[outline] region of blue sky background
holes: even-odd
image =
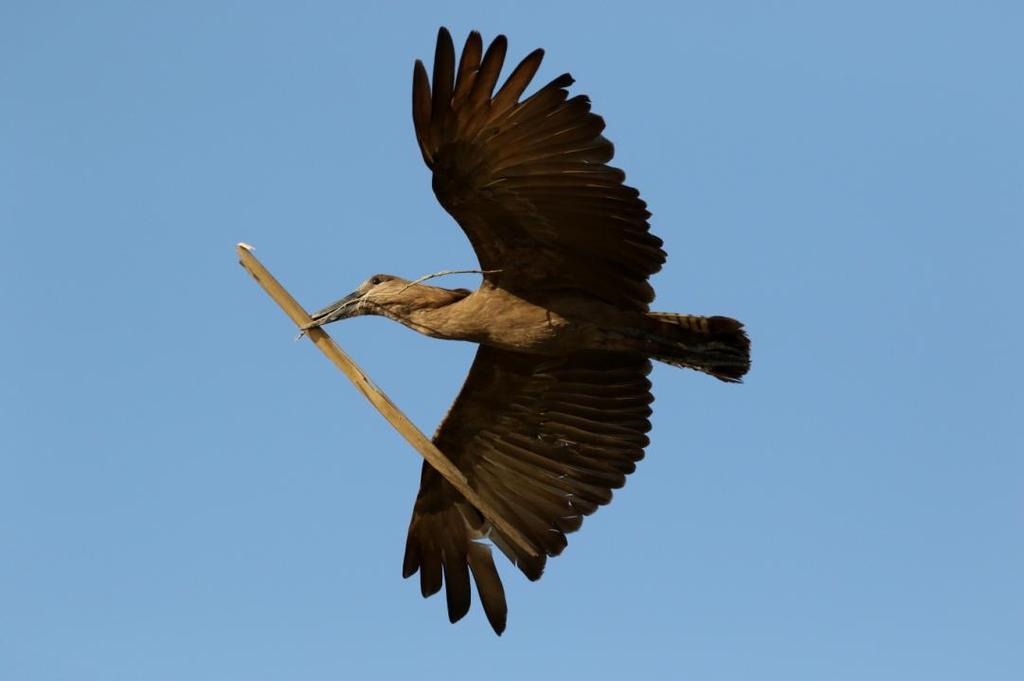
[[[13,680],[472,678],[676,678],[717,680],[1024,679],[1024,409],[1020,346],[1024,203],[1024,10],[1015,2],[424,3],[8,2],[0,7],[0,678]],[[279,312],[235,263],[234,244],[244,239],[307,307],[320,307],[378,270],[408,276],[477,265],[466,238],[435,201],[412,134],[409,91],[413,59],[429,58],[441,23],[461,42],[470,28],[509,35],[511,58],[546,47],[540,82],[570,70],[606,120],[621,165],[649,203],[671,258],[656,279],[657,309],[733,315],[747,322],[754,342],[754,368],[745,386],[730,386],[667,366],[655,369],[656,412],[649,455],[611,506],[591,518],[537,584],[502,562],[511,615],[505,637],[493,637],[478,605],[456,627],[448,624],[442,597],[421,600],[416,581],[399,578],[405,532],[419,477],[420,459]],[[475,348],[423,338],[384,319],[360,319],[331,328],[336,338],[423,429],[431,433],[461,385]],[[446,285],[477,285],[468,275]]]

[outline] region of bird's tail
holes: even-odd
[[[656,312],[647,314],[649,341],[652,358],[676,366],[689,368],[706,373],[726,382],[738,382],[750,369],[750,342],[742,323],[732,318],[721,316],[707,317]]]

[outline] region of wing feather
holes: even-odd
[[[467,104],[471,109],[476,109],[488,103],[491,97],[505,59],[507,48],[507,39],[502,35],[498,35],[487,49],[470,92]]]
[[[443,26],[439,31],[434,62],[432,86],[432,101],[431,112],[445,112],[450,108],[454,86],[455,50],[450,33]],[[446,116],[438,115],[434,117],[435,124],[443,122]]]
[[[429,81],[424,64],[420,60],[416,60],[414,67],[413,82],[413,118],[418,142],[425,162],[429,165],[433,164],[433,159],[429,152],[431,147],[429,131],[431,116],[431,93]]]
[[[518,103],[520,97],[534,77],[542,61],[544,54],[543,49],[536,49],[520,62],[494,98],[489,119],[491,121],[504,114],[513,106]]]
[[[495,566],[490,547],[475,541],[470,544],[467,556],[471,571],[488,620],[495,632],[500,635],[505,630],[507,615],[507,608],[503,586]]]
[[[456,86],[452,98],[454,103],[461,102],[469,93],[480,66],[482,50],[482,42],[481,35],[476,31],[472,31],[468,37],[460,59]]]

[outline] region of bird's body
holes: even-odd
[[[412,282],[390,275],[374,275],[381,283],[365,283],[366,291],[360,298],[361,307],[347,312],[344,317],[373,314],[389,317],[422,334],[439,339],[469,341],[503,350],[541,356],[561,356],[582,351],[637,352],[671,362],[677,353],[703,352],[707,359],[720,356],[722,368],[727,371],[731,363],[746,368],[746,355],[714,342],[713,323],[728,318],[654,314],[621,309],[598,299],[572,291],[544,292],[529,300],[486,281],[476,291],[452,290]],[[313,315],[321,323],[327,323],[340,301]],[[698,362],[690,367],[716,373]],[[679,318],[667,324],[663,317]]]
[[[413,117],[419,149],[432,172],[435,195],[468,235],[483,269],[483,282],[477,291],[450,290],[383,274],[368,278],[356,291],[314,315],[315,326],[365,314],[383,315],[431,337],[474,342],[480,346],[464,387],[434,437],[435,444],[458,466],[476,492],[511,521],[536,549],[537,556],[525,553],[489,524],[473,506],[426,463],[410,524],[402,575],[419,574],[423,596],[435,594],[445,584],[450,620],[458,620],[469,610],[471,575],[492,627],[501,634],[508,614],[504,593],[487,540],[505,553],[530,580],[540,578],[547,557],[559,554],[584,517],[611,500],[611,489],[621,487],[648,445],[651,359],[703,372],[735,383],[749,370],[749,342],[741,324],[734,319],[649,312],[654,293],[648,279],[666,260],[660,240],[649,232],[646,206],[636,190],[623,184],[625,173],[608,165],[613,147],[601,134],[604,126],[585,96],[568,97],[569,75],[560,76],[525,99],[520,99],[539,66],[543,52],[536,50],[524,59],[495,94],[507,43],[501,35],[484,51],[479,33],[471,32],[457,67],[450,34],[440,29],[431,85],[420,61],[414,70]]]

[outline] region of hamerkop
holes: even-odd
[[[650,427],[650,359],[699,371],[735,383],[749,370],[749,342],[740,322],[723,316],[706,317],[648,311],[655,294],[647,279],[666,261],[661,240],[649,232],[647,207],[619,169],[609,166],[614,146],[600,134],[605,126],[585,95],[567,96],[572,76],[561,75],[525,99],[521,98],[542,60],[542,49],[528,55],[494,94],[506,52],[506,37],[497,36],[484,53],[480,33],[470,32],[457,67],[452,37],[444,27],[439,31],[431,84],[420,60],[413,69],[412,111],[416,137],[438,200],[465,231],[478,257],[484,277],[477,291],[445,289],[383,274],[370,277],[351,294],[314,315],[314,326],[361,315],[383,315],[427,336],[480,344],[463,388],[434,437],[435,444],[460,468],[473,488],[533,542],[539,557],[526,556],[426,463],[409,529],[403,564],[405,578],[419,571],[423,597],[437,593],[445,581],[449,620],[457,621],[469,611],[471,573],[488,620],[499,635],[506,628],[507,604],[487,538],[533,581],[541,577],[547,557],[559,555],[584,518],[609,501],[643,456]]]

